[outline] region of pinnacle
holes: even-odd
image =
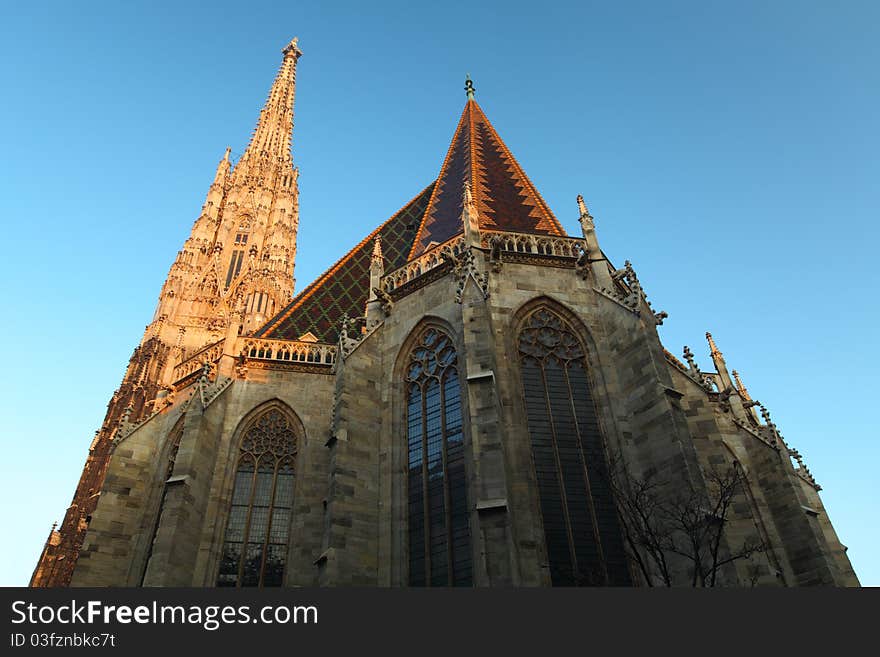
[[[381,236],[377,235],[374,241],[374,245],[372,255],[373,259],[382,259],[383,257],[381,241]]]
[[[302,54],[295,37],[283,50],[284,57],[260,114],[248,146],[239,162],[246,164],[252,157],[267,156],[290,162],[290,148],[293,123],[293,106],[295,94],[296,65],[298,57]]]
[[[709,344],[710,348],[711,354],[720,356],[721,353],[716,344],[710,332],[706,332],[705,336]]]
[[[282,50],[282,53],[286,56],[284,57],[292,56],[296,58],[300,57],[303,54],[301,50],[298,46],[298,37],[294,37]]]

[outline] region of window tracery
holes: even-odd
[[[629,584],[630,579],[614,502],[609,484],[605,448],[591,389],[584,346],[574,330],[558,315],[547,307],[540,307],[527,317],[518,335],[518,351],[521,367],[523,391],[552,584],[556,586]]]
[[[283,582],[293,502],[297,440],[290,418],[277,408],[270,408],[255,419],[244,433],[239,454],[231,503],[217,582],[217,586],[281,586]]]
[[[464,457],[461,396],[456,351],[449,336],[436,328],[430,327],[422,331],[411,353],[406,372],[408,473],[407,480],[409,585],[414,586],[472,586],[472,561]]]

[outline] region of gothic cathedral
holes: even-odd
[[[653,311],[631,264],[616,269],[601,249],[593,218],[581,196],[577,200],[582,235],[569,237],[483,112],[467,80],[467,100],[437,178],[297,295],[293,294],[298,220],[298,173],[290,157],[296,70],[301,53],[295,38],[287,47],[250,143],[234,165],[228,148],[218,167],[200,215],[170,269],[157,308],[89,449],[83,473],[61,526],[52,528],[31,580],[31,586],[858,586],[858,580],[818,496],[820,486],[707,334],[713,370],[701,370],[688,347],[682,362],[662,347],[657,330],[666,313]]]

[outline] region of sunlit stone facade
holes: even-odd
[[[298,214],[297,172],[291,158],[295,72],[301,53],[295,40],[283,50],[282,63],[246,152],[233,164],[229,150],[220,162],[204,206],[162,286],[158,307],[92,444],[78,489],[60,527],[51,532],[32,579],[33,586],[540,586],[594,585],[847,586],[859,584],[818,496],[819,487],[762,406],[753,400],[707,333],[712,369],[702,371],[686,347],[684,364],[662,347],[656,328],[667,316],[651,308],[633,266],[614,267],[599,246],[596,224],[579,196],[580,235],[569,237],[474,99],[473,84],[438,177],[297,295],[293,296]],[[706,544],[690,554],[677,547],[687,531],[701,532]],[[733,473],[735,484],[726,494],[719,493],[719,481]],[[687,525],[672,519],[674,509],[689,517]]]

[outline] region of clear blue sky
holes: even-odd
[[[296,274],[299,290],[437,175],[463,105],[465,72],[472,74],[480,104],[570,234],[578,234],[575,195],[583,192],[596,219],[602,246],[616,263],[631,259],[654,306],[670,313],[660,335],[674,354],[688,343],[709,370],[704,331],[711,330],[732,367],[740,370],[753,396],[766,404],[789,443],[802,452],[823,489],[823,500],[864,584],[880,585],[877,498],[877,284],[880,70],[880,5],[875,2],[604,2],[286,3],[282,2],[62,2],[6,3],[0,11],[0,218],[3,224],[2,280],[4,371],[0,383],[5,453],[0,480],[7,537],[0,545],[0,585],[26,585],[52,521],[64,517],[94,431],[152,312],[168,268],[195,219],[224,148],[242,152],[280,61],[280,49],[296,34],[304,51],[298,74],[293,156],[300,167],[301,214]]]

